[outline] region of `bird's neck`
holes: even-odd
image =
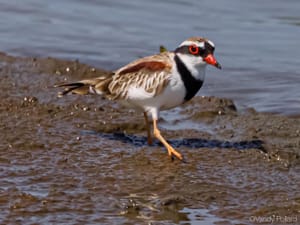
[[[195,65],[188,63],[191,61],[189,61],[180,55],[179,54],[175,54],[174,59],[176,64],[177,70],[184,84],[186,90],[186,94],[184,100],[187,101],[194,97],[203,84],[204,79],[205,75],[205,65]]]
[[[174,55],[177,55],[180,60],[185,66],[188,71],[190,71],[190,73],[196,80],[200,80],[203,82],[205,77],[206,65],[206,63],[205,62],[199,63],[199,58],[196,57],[183,54],[178,53]]]

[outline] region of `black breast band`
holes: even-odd
[[[186,94],[184,100],[187,101],[194,97],[203,84],[203,82],[202,80],[198,80],[193,77],[191,73],[179,57],[175,54],[174,60],[175,60],[177,68],[178,71],[184,84],[186,90]]]

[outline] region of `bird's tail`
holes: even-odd
[[[69,93],[84,95],[89,94],[98,94],[103,95],[107,94],[108,90],[108,86],[111,81],[111,77],[99,77],[95,78],[78,81],[73,83],[64,83],[55,85],[54,87],[63,87],[64,89],[63,91],[59,92],[58,93],[58,97],[61,97]]]

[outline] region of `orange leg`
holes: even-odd
[[[146,125],[147,133],[147,141],[149,145],[152,145],[152,139],[151,135],[149,122],[148,117],[146,112],[144,112],[144,116]]]
[[[168,154],[171,158],[174,155],[176,157],[180,160],[184,160],[183,159],[182,155],[178,152],[164,139],[160,133],[159,129],[157,127],[157,120],[153,119],[153,129],[154,135],[165,147],[168,151]]]

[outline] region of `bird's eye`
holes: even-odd
[[[199,47],[196,45],[190,45],[189,48],[189,52],[194,55],[200,54],[199,53]]]

